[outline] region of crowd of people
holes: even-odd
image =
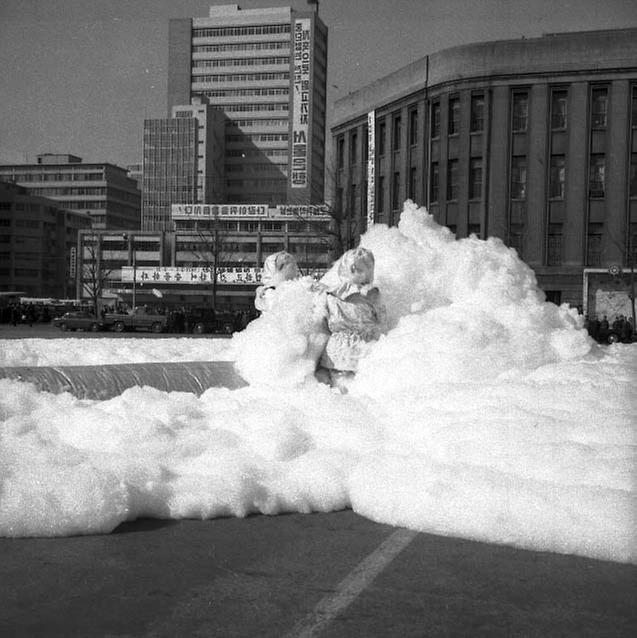
[[[627,343],[631,343],[633,339],[634,329],[633,318],[620,314],[615,317],[611,323],[605,314],[600,320],[597,316],[589,317],[588,314],[585,318],[585,327],[592,338],[601,343],[618,342]]]
[[[14,302],[0,308],[0,323],[4,323],[13,325],[24,324],[31,326],[35,323],[47,323],[51,321],[53,317],[48,306],[44,304],[28,302],[28,303]]]

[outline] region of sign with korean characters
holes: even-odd
[[[121,268],[121,282],[133,282],[133,276],[137,284],[175,284],[179,285],[202,284],[212,284],[214,277],[214,270],[210,267],[134,267],[126,266]],[[261,269],[253,267],[217,267],[217,283],[224,284],[258,284],[261,279]]]
[[[311,55],[312,51],[311,28],[311,22],[309,18],[294,20],[293,45],[293,74],[292,117],[292,153],[290,179],[292,188],[306,188],[308,184],[309,140],[309,127],[311,107]]]
[[[367,227],[369,228],[374,222],[375,194],[375,111],[373,110],[368,113],[368,147],[367,170],[367,179],[368,183],[367,190]]]
[[[306,218],[329,217],[327,205],[279,205],[257,204],[171,204],[171,216],[173,220],[208,220],[212,219],[227,220],[248,220],[263,219],[272,220],[299,217]]]

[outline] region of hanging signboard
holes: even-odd
[[[121,282],[133,282],[133,276],[137,285],[146,283],[153,284],[176,284],[180,285],[201,284],[211,284],[214,279],[214,269],[210,267],[140,267],[124,266],[121,270]],[[217,267],[217,283],[226,284],[255,284],[261,281],[261,269],[253,267]]]
[[[311,26],[311,22],[309,18],[295,20],[293,38],[292,135],[292,153],[290,177],[292,188],[306,188],[308,184],[309,142],[311,100]]]
[[[371,110],[368,114],[368,147],[367,170],[367,227],[369,228],[374,222],[375,194],[375,111]]]
[[[257,204],[171,204],[171,220],[211,219],[228,220],[246,219],[244,220],[265,219],[271,220],[276,219],[303,218],[328,218],[328,207],[324,205],[279,205]]]

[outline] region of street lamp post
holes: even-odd
[[[132,258],[133,275],[132,290],[132,308],[134,312],[136,305],[136,259],[135,242],[135,238],[133,234],[129,235],[125,232],[123,235],[124,240],[129,242],[128,249],[131,254]]]

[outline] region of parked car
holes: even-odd
[[[168,318],[166,314],[158,314],[149,309],[138,307],[134,311],[126,313],[108,313],[104,315],[104,324],[107,328],[116,332],[123,332],[129,330],[148,330],[157,333],[163,332],[167,329],[168,323]]]
[[[200,309],[196,308],[188,313],[188,324],[190,329],[194,334],[215,333],[232,334],[236,329],[236,324],[234,315],[229,312],[219,311],[215,311],[211,309]]]
[[[53,319],[52,324],[64,331],[71,330],[84,330],[96,332],[104,329],[104,324],[101,320],[90,313],[85,311],[71,311],[65,313],[61,316]]]

